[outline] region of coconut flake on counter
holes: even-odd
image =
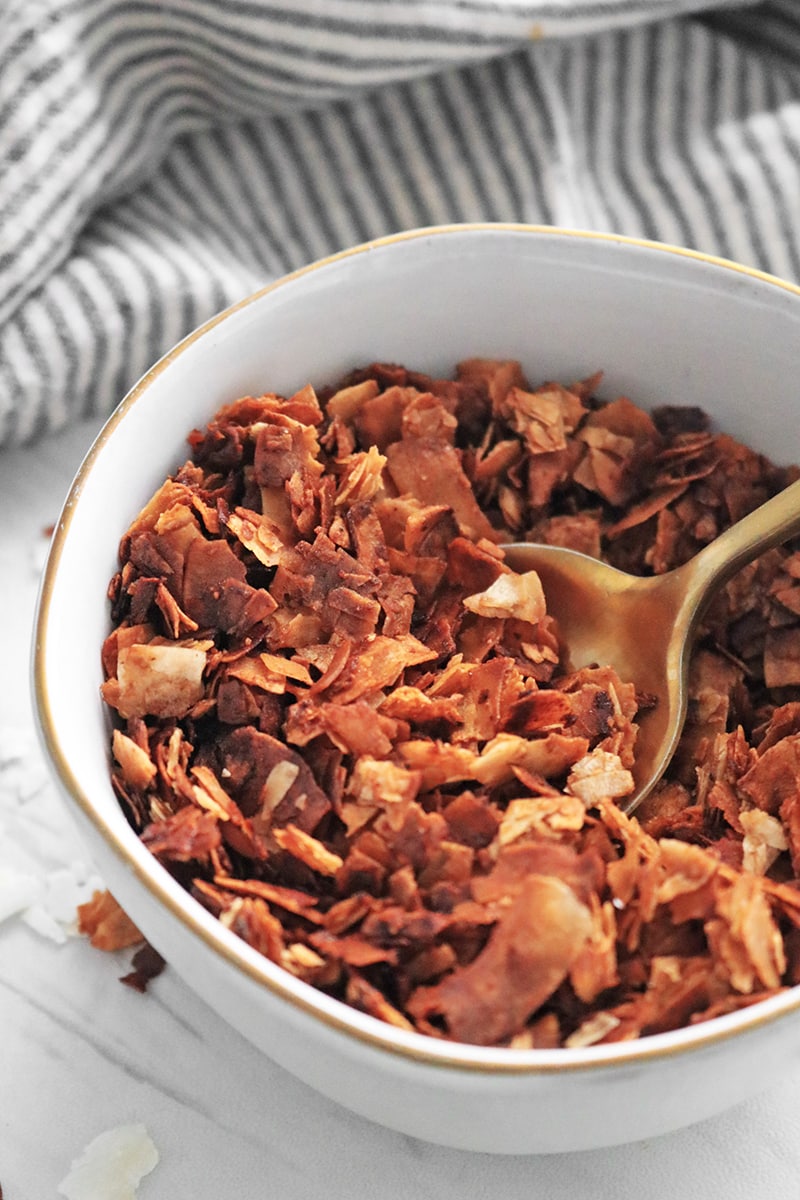
[[[29,907],[38,896],[40,883],[36,876],[24,871],[16,870],[8,865],[0,864],[0,922],[19,913]]]
[[[97,873],[86,863],[75,861],[62,868],[57,868],[47,873],[36,901],[22,915],[23,921],[38,933],[60,944],[81,933],[77,916],[78,911],[103,885]]]
[[[96,870],[85,858],[82,845],[53,784],[31,731],[23,727],[3,730],[0,736],[0,923],[11,918],[20,919],[40,935],[59,944],[79,934],[76,917],[77,908],[104,886]]]
[[[159,1162],[159,1154],[143,1124],[122,1124],[100,1134],[89,1143],[78,1158],[73,1161],[69,1173],[58,1186],[57,1192],[69,1200],[135,1200],[137,1188],[142,1178],[151,1172]]]

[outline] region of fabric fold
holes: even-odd
[[[109,412],[144,369],[201,320],[289,269],[369,238],[421,225],[478,220],[539,222],[619,232],[697,247],[795,278],[800,277],[800,16],[787,0],[753,11],[728,6],[704,17],[686,15],[712,6],[685,0],[398,2],[354,0],[147,3],[122,0],[50,0],[15,7],[0,36],[0,445],[19,444],[84,414]]]

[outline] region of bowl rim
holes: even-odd
[[[256,952],[209,915],[154,859],[141,862],[127,843],[127,832],[119,837],[79,784],[54,722],[45,668],[53,591],[70,526],[92,467],[124,418],[157,377],[183,352],[228,318],[271,293],[317,271],[347,259],[399,243],[428,238],[489,233],[586,240],[694,260],[770,286],[800,298],[800,286],[756,268],[703,252],[663,242],[614,233],[517,222],[467,222],[419,227],[379,237],[333,253],[279,277],[211,317],[175,344],[134,384],[105,421],[76,472],[55,527],[37,598],[31,657],[31,681],[38,734],[47,761],[63,792],[100,834],[110,850],[158,904],[210,950],[248,978],[327,1027],[368,1048],[436,1068],[496,1076],[533,1076],[634,1065],[708,1048],[800,1011],[800,986],[787,988],[772,997],[696,1025],[625,1042],[545,1050],[479,1046],[437,1039],[418,1032],[398,1029],[306,984]]]

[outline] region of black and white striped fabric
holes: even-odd
[[[0,0],[0,446],[14,446],[84,415],[108,412],[149,364],[197,323],[276,276],[341,247],[412,226],[476,220],[524,221],[619,232],[697,247],[800,281],[800,1],[780,0],[755,8],[718,0],[216,0]]]

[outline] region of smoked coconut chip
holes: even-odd
[[[499,544],[524,538],[571,546],[637,573],[664,572],[684,561],[731,523],[795,478],[712,428],[695,408],[642,411],[628,399],[597,400],[600,375],[576,384],[530,384],[519,363],[474,359],[459,365],[454,379],[438,379],[391,364],[372,364],[325,390],[243,398],[189,436],[191,459],[159,490],[122,539],[119,570],[108,588],[114,626],[103,648],[104,697],[115,713],[113,782],[129,820],[153,855],[230,931],[300,979],[381,1020],[439,1038],[516,1047],[576,1047],[635,1038],[728,1013],[800,981],[800,551],[772,550],[729,582],[706,616],[692,667],[689,718],[674,764],[635,820],[620,810],[632,789],[638,714],[653,701],[604,663],[566,673],[557,622],[536,573],[511,571]]]
[[[121,978],[122,982],[140,992],[144,992],[149,982],[160,974],[165,965],[165,960],[149,944],[118,903],[108,891],[96,891],[90,901],[78,906],[78,931],[88,937],[90,942],[95,948],[111,952],[137,946],[131,965],[131,971]]]

